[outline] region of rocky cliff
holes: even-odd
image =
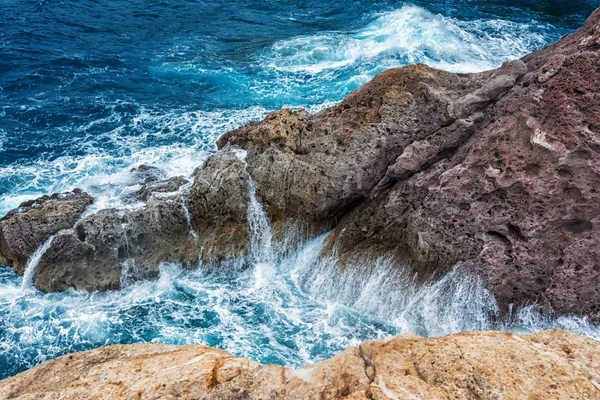
[[[600,317],[600,10],[596,10],[581,29],[551,46],[494,70],[476,74],[454,74],[419,65],[385,71],[336,106],[312,115],[303,110],[282,110],[223,135],[218,142],[219,152],[198,168],[190,184],[182,177],[163,180],[153,177],[137,195],[146,204],[134,210],[106,210],[79,218],[89,199],[76,203],[56,197],[46,206],[22,206],[0,220],[0,260],[22,274],[27,257],[51,235],[55,236],[34,277],[36,287],[57,292],[70,287],[88,290],[119,289],[124,278],[143,279],[155,277],[161,261],[178,262],[195,267],[199,259],[209,264],[247,253],[251,234],[246,220],[251,181],[280,239],[287,229],[301,227],[310,235],[333,229],[328,245],[345,260],[393,255],[400,267],[410,265],[423,280],[460,262],[461,268],[482,276],[505,311],[508,305],[535,301],[563,313],[580,313]],[[244,148],[247,157],[241,160],[235,150]],[[136,172],[149,176],[147,168]]]
[[[457,399],[600,399],[600,342],[560,330],[554,330],[528,335],[515,335],[497,332],[464,333],[438,338],[425,339],[411,333],[386,340],[369,341],[348,349],[328,360],[296,370],[276,365],[261,365],[210,347],[142,344],[136,345],[117,345],[65,356],[42,364],[32,369],[0,382],[0,399],[299,399],[375,399],[379,400],[410,399],[416,400]]]

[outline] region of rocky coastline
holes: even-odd
[[[600,395],[600,342],[561,330],[555,330],[526,335],[516,335],[500,332],[464,333],[428,339],[412,334],[406,334],[389,339],[364,342],[357,347],[352,347],[330,359],[295,370],[276,365],[261,365],[253,361],[233,356],[219,349],[197,345],[181,346],[147,344],[111,346],[58,358],[0,382],[0,398],[5,399],[303,399],[371,399],[382,400],[405,399],[425,400],[450,399],[597,399]]]
[[[94,199],[79,189],[26,202],[0,219],[0,261],[22,276],[32,255],[48,240],[48,247],[36,266],[33,282],[40,290],[55,292],[70,289],[93,291],[119,290],[127,281],[157,278],[161,262],[180,263],[190,268],[243,259],[251,250],[252,235],[247,206],[253,197],[259,199],[278,242],[285,248],[285,237],[311,237],[331,230],[323,256],[336,253],[341,269],[355,261],[391,257],[399,268],[408,268],[422,281],[434,279],[457,265],[459,269],[480,277],[495,296],[502,313],[525,304],[536,303],[559,314],[576,314],[600,321],[600,12],[598,8],[579,30],[548,47],[493,70],[475,74],[455,74],[420,65],[387,70],[337,104],[313,115],[302,109],[273,111],[264,119],[225,133],[217,142],[218,149],[188,180],[185,176],[166,179],[151,167],[143,166],[133,171],[144,185],[131,199],[141,205],[126,210],[108,209],[86,214]],[[554,379],[560,371],[578,376],[566,385],[549,382],[538,398],[564,398],[563,393],[578,393],[589,399],[600,396],[600,377],[594,375],[600,353],[599,343],[569,333],[556,331],[523,336],[495,333],[464,334],[437,339],[403,336],[387,341],[371,342],[310,368],[323,369],[318,381],[304,379],[306,369],[294,371],[274,366],[261,366],[209,348],[140,345],[110,347],[74,356],[83,374],[25,388],[23,382],[56,375],[55,367],[70,371],[68,358],[51,361],[0,383],[0,397],[11,398],[27,393],[33,398],[89,398],[90,391],[129,398],[139,389],[143,398],[191,397],[188,391],[205,390],[204,398],[236,398],[260,398],[269,398],[273,393],[290,398],[340,398],[519,398],[542,387],[538,379]],[[131,368],[127,363],[142,363],[142,371],[149,371],[144,354],[162,367],[164,353],[177,365],[208,357],[212,361],[191,363],[202,369],[183,381],[164,382],[165,386],[140,389],[122,380],[117,386],[89,372],[94,368]],[[523,369],[521,392],[512,392],[506,377],[490,376],[501,351],[520,347],[537,355],[522,356],[515,350],[514,367],[534,362],[545,345],[543,358],[555,371]],[[441,364],[464,363],[446,377],[431,364],[429,373],[417,364],[438,351]],[[365,358],[359,364],[355,353],[391,345],[395,350],[372,365]],[[490,353],[472,348],[463,354],[461,340],[490,344]],[[399,379],[377,384],[368,367]],[[405,362],[412,356],[403,379],[396,364]],[[475,357],[481,366],[465,360]],[[580,350],[568,351],[575,342]]]

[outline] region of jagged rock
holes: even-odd
[[[273,221],[302,218],[320,230],[336,226],[329,243],[345,259],[370,254],[374,257],[391,255],[415,267],[422,279],[462,261],[461,267],[482,275],[506,312],[508,305],[537,301],[562,313],[585,313],[600,319],[600,82],[600,8],[590,17],[583,28],[547,48],[493,71],[470,75],[445,73],[420,65],[386,71],[350,95],[340,105],[309,116],[305,111],[284,110],[270,114],[262,123],[253,123],[224,135],[217,144],[222,147],[229,143],[248,149],[248,169]]]
[[[595,399],[600,397],[600,342],[561,330],[555,330],[526,335],[516,335],[500,332],[464,333],[428,339],[408,334],[385,340],[367,341],[356,347],[352,347],[328,360],[296,370],[276,365],[265,365],[233,356],[221,350],[197,345],[182,346],[149,344],[117,345],[65,356],[45,363],[0,382],[0,399],[90,399],[94,398],[197,399],[366,399],[388,400],[393,399],[437,400],[442,399]]]
[[[183,186],[190,182],[182,176],[177,176],[166,179],[153,181],[146,183],[135,193],[135,197],[140,200],[147,201],[150,196],[154,193],[169,193],[176,192]]]
[[[204,263],[244,254],[248,249],[247,205],[249,197],[248,172],[253,178],[258,196],[277,231],[303,221],[312,234],[335,228],[328,244],[344,258],[391,255],[415,267],[422,279],[462,261],[462,267],[483,277],[503,308],[535,300],[562,313],[583,313],[600,318],[600,192],[600,9],[595,12],[580,30],[545,49],[491,71],[475,74],[454,74],[419,65],[388,70],[348,96],[341,104],[312,115],[304,110],[282,110],[271,113],[261,122],[254,122],[223,135],[217,143],[222,150],[197,171],[189,193],[178,193],[175,207],[150,205],[132,215],[148,228],[135,228],[165,242],[150,251],[149,261],[140,277],[154,276],[159,261],[190,260],[201,250]],[[77,229],[59,235],[41,262],[36,283],[55,291],[69,286],[72,265],[81,276],[105,269],[116,276],[122,262],[125,236],[117,228],[124,222],[113,215],[115,222],[101,213],[88,219],[108,226],[95,236],[78,235]],[[233,152],[224,150],[229,144],[247,150],[247,167]],[[61,254],[52,248],[66,242],[74,244],[72,257],[65,246]],[[190,240],[185,204],[198,240]],[[20,267],[36,246],[29,246],[20,253]],[[12,260],[5,243],[0,239],[0,251],[5,259]],[[108,282],[89,287],[111,288],[116,280],[113,276]],[[148,200],[168,201],[155,192]],[[171,182],[156,184],[170,190]],[[52,262],[63,263],[53,272]]]
[[[77,188],[71,192],[58,193],[22,203],[17,209],[13,210],[0,219],[0,262],[13,268],[17,274],[22,275],[29,256],[52,235],[63,229],[72,227],[84,211],[93,201],[92,197]]]
[[[195,173],[193,184],[187,197],[187,206],[191,215],[194,228],[198,233],[203,246],[203,261],[209,263],[246,253],[249,241],[249,234],[247,222],[247,210],[249,198],[248,173],[243,162],[232,152],[222,152],[207,160],[203,167]]]
[[[128,281],[158,277],[160,262],[179,262],[185,265],[196,264],[198,259],[199,245],[194,239],[188,226],[181,196],[168,198],[150,197],[145,207],[132,211],[123,211],[108,209],[89,215],[72,228],[61,231],[54,238],[50,247],[41,259],[34,280],[36,287],[49,292],[63,291],[69,288],[91,291],[100,291],[118,289]]]
[[[164,171],[157,167],[143,164],[136,168],[132,168],[130,171],[132,174],[132,178],[133,182],[139,184],[143,184],[157,181],[161,179],[165,178],[166,175]]]
[[[143,279],[150,279],[158,277],[160,262],[182,263],[187,266],[198,266],[199,256],[207,263],[234,257],[245,252],[248,242],[248,229],[246,220],[248,197],[248,175],[243,164],[233,153],[225,152],[210,159],[197,171],[189,193],[180,193],[176,190],[188,181],[180,177],[146,184],[141,190],[148,196],[145,207],[131,211],[110,209],[91,214],[70,229],[66,229],[56,234],[49,248],[41,259],[34,280],[36,287],[49,292],[63,291],[69,288],[91,291],[115,290],[121,288],[125,283]]]

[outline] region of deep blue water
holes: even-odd
[[[125,0],[34,1],[0,0],[0,217],[26,199],[81,186],[97,198],[94,207],[121,206],[122,194],[138,188],[127,171],[143,162],[161,167],[170,175],[191,174],[221,133],[283,106],[306,107],[314,111],[339,100],[384,69],[419,62],[457,72],[472,72],[493,68],[554,41],[579,27],[600,1],[369,1],[293,0],[171,1]],[[494,327],[486,316],[495,311],[493,301],[478,283],[467,280],[419,291],[403,278],[392,281],[387,267],[372,266],[364,276],[339,276],[332,270],[319,277],[313,275],[319,243],[313,243],[288,258],[245,271],[183,273],[175,266],[165,266],[160,281],[135,284],[121,292],[102,294],[46,294],[20,288],[21,278],[0,266],[0,379],[54,356],[107,344],[152,341],[167,343],[205,343],[265,362],[297,366],[328,357],[352,343],[411,330],[428,335]],[[545,320],[528,309],[510,329],[524,331],[559,325],[597,337],[599,330],[578,319]]]
[[[189,173],[197,164],[198,150],[213,148],[214,138],[227,129],[286,105],[318,107],[340,99],[385,68],[420,62],[455,71],[475,71],[491,68],[540,47],[579,27],[598,1],[417,1],[409,4],[399,1],[263,0],[259,1],[164,1],[126,0],[34,1],[0,0],[0,215],[29,198],[78,186],[99,192],[99,185],[126,179],[119,174],[142,162],[165,166],[170,174]]]

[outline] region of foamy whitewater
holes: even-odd
[[[385,69],[419,62],[458,73],[491,69],[541,47],[578,27],[592,8],[591,2],[572,2],[558,10],[549,5],[527,6],[522,2],[446,1],[412,2],[252,1],[167,3],[141,1],[20,2],[8,0],[0,14],[0,217],[29,198],[80,187],[96,198],[87,213],[107,207],[126,208],[141,207],[127,196],[142,185],[130,170],[142,164],[160,167],[166,176],[190,175],[214,150],[218,135],[286,105],[316,111],[335,103]],[[319,361],[363,340],[390,336],[409,331],[428,336],[492,328],[524,333],[557,326],[600,339],[600,328],[583,318],[541,315],[534,304],[501,319],[495,300],[478,278],[461,273],[457,267],[440,280],[418,286],[413,277],[387,259],[335,268],[335,259],[318,259],[326,234],[283,250],[273,241],[270,227],[251,180],[251,200],[248,205],[249,225],[253,240],[247,260],[235,260],[225,266],[201,265],[185,272],[179,265],[163,264],[158,281],[132,283],[128,271],[136,266],[124,265],[121,291],[102,293],[70,292],[45,294],[31,286],[37,265],[51,238],[29,259],[24,278],[0,266],[0,379],[62,354],[110,344],[145,342],[210,345],[266,363],[277,363],[295,367]]]

